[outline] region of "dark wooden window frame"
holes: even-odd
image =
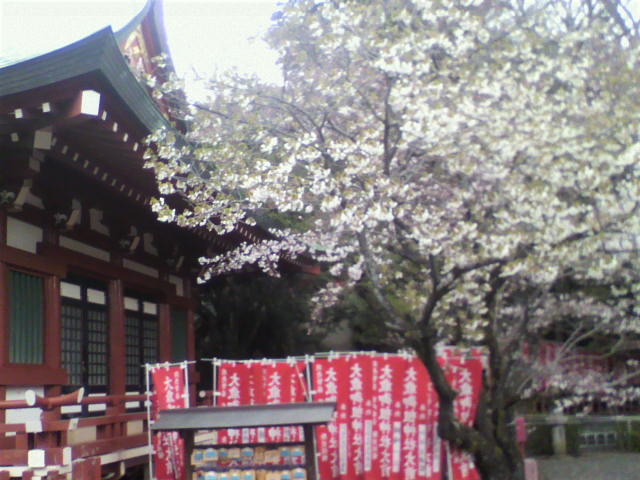
[[[158,300],[134,293],[127,292],[125,296],[125,386],[127,391],[144,391],[146,381],[144,363],[158,363],[160,355],[159,346],[160,335],[160,318],[159,311],[160,305]],[[144,302],[154,303],[157,310],[154,314],[144,312]],[[133,299],[137,302],[137,310],[127,309],[126,304],[126,298]]]
[[[79,372],[69,371],[69,381],[64,390],[69,391],[74,390],[82,386],[87,393],[109,393],[109,373],[108,369],[110,353],[109,331],[108,286],[105,282],[75,276],[62,281],[79,287],[81,292],[81,298],[77,299],[63,296],[61,290],[61,331],[60,335],[61,349],[61,364],[63,368],[68,368],[68,362],[72,362],[72,356],[79,353],[81,365],[79,373],[81,377],[79,383],[75,378]],[[69,319],[65,317],[67,309],[75,309],[80,315],[80,323],[79,327],[64,326]],[[90,302],[88,298],[89,289],[98,290],[106,296],[104,304]],[[74,340],[80,342],[80,352],[75,352],[71,350]],[[69,338],[69,334],[74,333],[70,330],[76,330],[80,337],[75,339]],[[97,377],[102,377],[102,382],[97,381]],[[101,314],[102,318],[97,318],[95,314]],[[102,330],[98,324],[102,324]]]

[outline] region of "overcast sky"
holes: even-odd
[[[218,67],[224,69],[236,66],[241,72],[256,73],[265,80],[277,81],[279,76],[275,63],[275,55],[259,40],[249,42],[248,37],[260,37],[269,26],[271,14],[277,9],[275,0],[164,0],[165,22],[169,44],[176,68],[179,73],[185,73],[193,68],[206,75]],[[0,0],[0,57],[20,58],[52,50],[84,37],[108,25],[116,30],[123,26],[144,7],[145,0]]]

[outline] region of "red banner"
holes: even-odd
[[[181,366],[162,367],[152,368],[150,372],[155,392],[152,407],[153,419],[157,418],[158,412],[162,410],[187,407],[185,387],[185,369]],[[182,480],[184,473],[184,444],[177,432],[160,432],[153,435],[153,446],[155,453],[155,475],[158,480]]]
[[[261,384],[258,397],[261,404],[276,404],[305,402],[304,389],[304,378],[301,374],[304,370],[303,364],[299,365],[298,362],[274,362],[255,366],[260,367],[261,379]],[[295,442],[303,440],[301,428],[290,426],[284,427],[272,427],[267,430],[266,435],[267,442]]]
[[[305,369],[305,363],[294,361],[288,362],[260,361],[258,362],[224,362],[220,364],[218,376],[219,380],[218,389],[220,396],[219,406],[225,406],[294,403],[305,401],[305,381],[303,373]],[[296,426],[286,427],[232,429],[218,431],[218,443],[222,444],[278,442],[303,442],[302,428]]]
[[[438,402],[425,368],[416,357],[373,355],[354,355],[327,359],[315,359],[313,367],[314,401],[336,401],[338,405],[335,419],[327,426],[317,427],[318,463],[320,477],[328,479],[399,480],[439,480],[441,476],[441,444],[436,427]]]
[[[318,477],[324,479],[330,479],[339,478],[347,475],[348,462],[346,461],[347,455],[347,415],[348,389],[348,361],[346,357],[331,359],[315,359],[312,369],[314,396],[314,401],[336,401],[338,405],[333,420],[329,425],[317,427],[316,432],[318,455]]]
[[[444,363],[445,374],[451,386],[458,394],[454,402],[454,412],[458,420],[464,425],[471,426],[475,418],[482,381],[482,372],[483,368],[481,358],[474,356],[461,355],[453,353],[445,353],[440,361]],[[447,445],[449,478],[456,480],[479,480],[480,476],[470,455]]]
[[[252,405],[256,404],[256,395],[257,389],[253,371],[250,363],[238,362],[225,362],[219,367],[218,374],[219,381],[218,390],[220,395],[218,405],[223,406],[229,406]],[[249,444],[257,442],[257,432],[252,429],[222,429],[217,432],[218,436],[218,443],[225,444],[230,444],[241,443],[243,435]]]

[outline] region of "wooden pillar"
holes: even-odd
[[[5,208],[0,207],[0,249],[4,245],[6,245],[7,237],[7,213]]]
[[[0,368],[6,365],[8,360],[8,355],[9,345],[8,341],[9,325],[9,316],[8,293],[7,287],[8,283],[8,269],[4,263],[0,261]],[[0,244],[0,249],[4,247]]]
[[[125,346],[125,321],[124,298],[124,289],[121,279],[110,280],[108,289],[109,299],[109,393],[113,395],[120,395],[124,394],[126,389]]]
[[[196,353],[195,352],[195,316],[192,306],[187,311],[187,360],[195,360]],[[197,403],[197,393],[196,382],[197,384],[195,363],[193,363],[188,365],[189,370],[190,388],[189,397],[190,405],[195,406]]]
[[[44,329],[45,335],[44,354],[45,362],[48,367],[57,369],[61,367],[61,305],[60,282],[59,277],[51,275],[45,278],[44,287],[45,287],[44,298]]]
[[[194,447],[194,430],[184,429],[179,432],[184,442],[184,475],[183,480],[192,480],[193,476],[193,467],[191,461],[191,459]]]
[[[0,368],[6,364],[8,357],[9,310],[7,297],[8,293],[7,289],[8,281],[8,271],[4,263],[0,261]],[[0,208],[0,250],[6,247],[7,231],[7,216],[5,208]],[[0,413],[0,422],[4,422],[4,413]]]
[[[159,316],[158,314],[159,326],[158,332],[159,338],[159,343],[158,350],[160,362],[171,362],[172,358],[171,345],[172,345],[171,338],[171,310],[169,304],[165,303],[159,303]]]
[[[317,480],[317,461],[315,443],[314,426],[310,424],[305,424],[303,427],[305,442],[305,462],[307,466],[307,480]]]
[[[6,387],[4,386],[0,386],[0,400],[6,400]],[[2,424],[6,423],[5,418],[6,409],[0,409],[0,424]],[[0,438],[4,437],[5,435],[3,432],[1,435],[0,433]]]

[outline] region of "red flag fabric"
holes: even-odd
[[[221,406],[230,406],[251,405],[256,395],[253,376],[254,374],[250,364],[245,362],[224,362],[219,368],[218,376],[219,380],[219,400],[218,404]],[[234,444],[241,443],[243,433],[249,441],[249,431],[244,432],[240,429],[222,429],[218,431],[217,443],[226,444]]]
[[[184,408],[188,406],[185,389],[185,368],[181,366],[162,367],[152,368],[150,372],[155,391],[154,400],[152,404],[153,419],[157,418],[158,412],[165,409]],[[182,480],[185,466],[184,449],[183,441],[176,432],[160,432],[153,435],[153,445],[155,453],[155,475],[158,480]]]
[[[305,400],[303,388],[304,383],[300,376],[300,365],[296,362],[273,362],[261,365],[261,374],[260,403],[265,404],[297,403]],[[266,437],[268,442],[289,442],[302,441],[301,429],[297,427],[272,427],[268,429]]]
[[[447,456],[448,450],[437,434],[438,398],[425,367],[417,357],[409,355],[347,354],[314,359],[311,367],[314,401],[334,401],[338,405],[333,420],[327,425],[316,427],[319,478],[326,480],[442,480],[444,465],[450,466],[448,472],[450,480],[475,480],[479,478],[470,456],[454,450]],[[290,403],[305,401],[306,382],[303,377],[304,363],[289,361],[261,361],[257,362],[222,362],[219,372],[220,405]],[[454,408],[459,421],[469,425],[473,422],[482,380],[482,362],[475,352],[467,352],[469,358],[460,355],[459,350],[450,348],[440,351],[439,361],[445,370],[448,379],[459,393]],[[292,428],[244,429],[241,435],[242,443],[303,441],[302,433]],[[225,444],[237,440],[239,435],[218,437]]]
[[[477,357],[455,354],[448,356],[445,360],[445,373],[450,384],[458,393],[454,403],[454,412],[458,420],[464,425],[471,426],[475,418],[482,381],[482,360]],[[449,478],[456,480],[479,480],[480,476],[470,455],[447,445]]]
[[[333,401],[338,403],[333,421],[328,424],[317,427],[316,432],[318,455],[318,470],[319,478],[326,479],[337,479],[348,475],[348,462],[347,458],[348,452],[347,424],[348,384],[348,361],[346,357],[337,357],[339,358],[316,359],[312,365],[314,398],[315,401]]]
[[[314,401],[337,401],[337,413],[330,425],[317,427],[318,463],[320,477],[328,479],[379,480],[438,480],[442,478],[441,460],[442,446],[437,434],[438,401],[424,365],[416,357],[408,356],[366,354],[316,359],[313,364]]]
[[[305,401],[305,382],[303,374],[305,367],[304,362],[290,361],[267,361],[232,362],[234,361],[223,362],[219,365],[218,378],[219,406],[225,406],[294,403]],[[284,427],[229,429],[219,431],[217,441],[221,444],[280,442],[299,442],[304,441],[301,427]]]

